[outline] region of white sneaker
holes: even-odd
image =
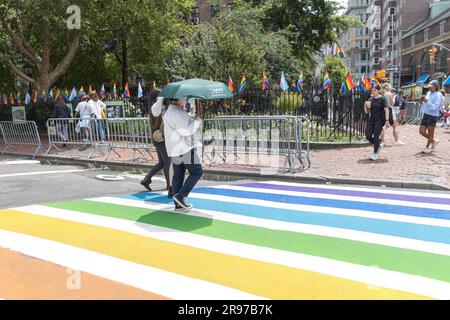
[[[384,146],[385,145],[380,144],[380,145],[376,154],[378,155],[376,156],[378,156]]]
[[[384,142],[381,142],[380,145],[381,148],[384,147]]]
[[[431,150],[434,150],[438,144],[439,142],[439,140],[438,139],[434,139],[432,143]]]
[[[405,145],[405,143],[399,140],[397,141],[395,141],[395,145],[398,146]]]
[[[369,159],[373,161],[379,160],[378,159],[378,154],[377,153],[373,153],[370,157]]]
[[[431,152],[431,149],[427,148],[426,148],[421,151],[421,152],[425,154],[427,154]]]

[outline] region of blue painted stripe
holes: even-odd
[[[194,198],[189,198],[189,203],[193,204],[195,208],[206,210],[213,210],[233,214],[266,219],[296,223],[300,223],[347,229],[414,239],[442,243],[450,244],[450,228],[425,225],[360,217],[309,212],[283,209],[277,209],[254,205],[241,204],[236,202],[227,202]],[[152,202],[166,204],[174,204],[164,195],[149,193],[139,193],[139,194],[116,196],[119,198]]]
[[[373,212],[378,212],[411,216],[442,219],[450,220],[450,211],[448,210],[433,209],[427,208],[420,208],[412,206],[393,205],[373,203],[359,201],[339,200],[318,198],[314,198],[303,196],[296,196],[275,194],[255,192],[244,191],[213,188],[198,188],[194,190],[197,193],[226,196],[240,198],[263,200],[281,203],[316,206],[332,208],[346,209],[361,210]]]

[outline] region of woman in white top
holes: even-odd
[[[396,119],[394,114],[393,112],[393,108],[395,101],[395,96],[392,92],[392,89],[390,84],[385,82],[382,86],[383,92],[383,96],[385,97],[387,104],[389,108],[389,119],[386,119],[386,124],[381,134],[381,139],[382,141],[381,146],[385,145],[384,144],[385,132],[389,127],[389,125],[392,126],[393,130],[393,134],[395,141],[395,145],[400,146],[398,145],[402,145],[406,144],[399,140],[399,135],[397,129]]]
[[[90,105],[87,100],[88,100],[88,96],[85,94],[81,97],[81,101],[77,106],[75,110],[79,115],[80,119],[81,119],[79,123],[80,128],[82,128],[84,135],[83,142],[87,142],[89,139],[90,134],[88,134],[92,131],[91,124],[92,118],[95,116],[93,111]]]

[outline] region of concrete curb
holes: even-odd
[[[331,184],[371,186],[394,188],[403,188],[425,190],[431,190],[450,191],[449,187],[444,186],[430,182],[413,181],[413,182],[386,180],[378,180],[341,177],[313,176],[295,176],[288,174],[262,174],[250,171],[236,171],[232,172],[225,170],[204,168],[205,173],[204,178],[210,180],[232,181],[244,179],[261,180],[279,180],[293,182],[319,184]],[[106,166],[112,170],[125,170],[142,169],[149,170],[154,166],[150,164],[127,163],[116,161],[111,161],[91,160],[50,155],[37,155],[34,159],[44,161],[54,161],[60,164],[73,164],[85,166],[91,164],[99,166]],[[31,158],[31,154],[11,153],[6,152],[5,155],[17,157],[24,157]]]

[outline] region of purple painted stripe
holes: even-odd
[[[345,190],[335,189],[330,189],[310,187],[290,186],[286,185],[282,185],[263,183],[247,183],[245,184],[238,184],[237,186],[247,187],[261,189],[269,189],[287,191],[292,191],[310,193],[330,194],[337,195],[358,197],[377,198],[375,199],[395,200],[406,201],[424,203],[430,203],[437,204],[450,205],[450,198],[437,198],[418,196],[404,195],[398,194],[378,193],[366,191]]]

